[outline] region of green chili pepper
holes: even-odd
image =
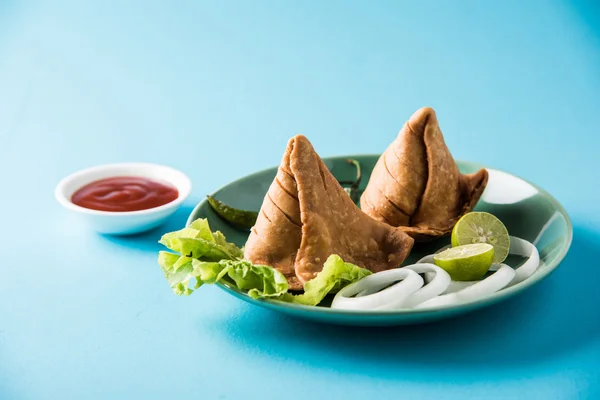
[[[208,202],[211,207],[220,217],[233,226],[240,229],[249,230],[254,226],[258,216],[258,212],[237,209],[227,205],[211,196],[207,196]]]
[[[356,177],[354,181],[341,181],[340,184],[350,184],[350,187],[344,188],[344,189],[355,203],[358,203],[360,196],[360,192],[359,188],[362,176],[360,163],[356,160],[350,159],[345,160],[350,164],[354,165],[356,169]]]

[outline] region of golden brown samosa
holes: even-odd
[[[400,229],[372,219],[358,208],[333,176],[306,137],[298,135],[290,139],[276,176],[265,197],[256,223],[245,246],[245,258],[256,264],[270,265],[286,275],[291,290],[301,290],[304,282],[313,278],[321,271],[323,264],[330,255],[337,254],[344,260],[375,272],[399,266],[408,255],[415,241]]]
[[[488,181],[488,172],[484,168],[473,174],[461,174],[451,154],[446,145],[434,110],[428,107],[424,107],[415,112],[404,125],[397,137],[384,152],[374,167],[370,180],[361,198],[361,207],[364,212],[376,219],[396,227],[401,226],[403,230],[416,239],[424,241],[449,234],[459,218],[467,212],[471,211],[478,201]]]

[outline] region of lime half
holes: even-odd
[[[450,248],[435,255],[434,256],[434,264],[448,272],[452,279],[456,281],[471,281],[481,279],[489,269],[492,264],[494,257],[494,247],[486,243],[477,243]]]
[[[458,246],[479,243],[487,243],[493,246],[495,254],[493,263],[500,263],[504,261],[509,254],[510,244],[510,238],[507,230],[503,223],[496,217],[490,213],[482,212],[471,212],[464,215],[456,224],[453,229],[451,239],[452,246]]]

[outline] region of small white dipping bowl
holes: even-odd
[[[55,196],[59,203],[69,210],[75,212],[85,219],[90,226],[99,233],[118,235],[134,234],[149,230],[160,225],[178,209],[191,192],[191,181],[185,174],[172,168],[160,165],[145,163],[119,163],[98,166],[85,169],[74,173],[61,180],[55,190]],[[90,183],[101,179],[121,176],[129,176],[144,177],[156,181],[173,185],[178,191],[178,198],[162,206],[144,210],[125,212],[112,212],[89,209],[73,204],[71,200],[73,194],[82,187]]]

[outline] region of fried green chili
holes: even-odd
[[[356,176],[355,180],[351,181],[340,181],[340,185],[349,184],[351,186],[343,188],[355,203],[358,203],[360,196],[360,192],[359,188],[360,184],[362,178],[361,167],[360,163],[356,160],[350,159],[345,160],[350,164],[354,165],[356,169]]]
[[[207,196],[208,203],[215,212],[224,220],[237,228],[248,230],[254,225],[258,216],[258,212],[236,209],[218,200],[211,196]]]

